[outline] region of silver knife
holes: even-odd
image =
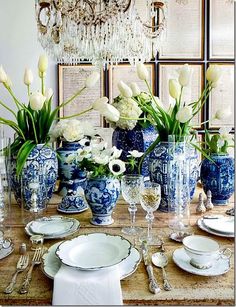
[[[154,276],[153,272],[153,268],[151,263],[151,259],[148,253],[147,242],[143,241],[141,247],[144,263],[146,267],[146,270],[148,274],[149,280],[149,288],[150,292],[155,294],[161,291],[161,290]]]

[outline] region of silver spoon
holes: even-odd
[[[166,256],[163,252],[158,252],[152,255],[152,261],[154,265],[162,269],[163,279],[164,282],[163,285],[164,290],[169,291],[173,288],[172,287],[168,280],[166,272],[164,268],[168,264],[168,260]]]

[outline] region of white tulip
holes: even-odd
[[[228,108],[224,109],[218,109],[215,114],[214,117],[214,119],[220,120],[224,120],[230,117],[231,113],[232,113],[230,109],[231,108]]]
[[[49,89],[46,89],[44,94],[46,98],[46,99],[48,102],[53,95],[53,91],[52,88],[47,88]]]
[[[132,82],[130,84],[131,91],[132,89],[133,96],[137,96],[140,95],[141,91],[137,84],[138,83]]]
[[[117,85],[120,92],[120,93],[123,97],[130,98],[133,96],[133,93],[130,87],[122,81],[119,81]]]
[[[25,70],[24,77],[24,84],[28,86],[32,84],[33,80],[33,74],[31,70],[31,69],[26,68]]]
[[[100,112],[103,111],[104,108],[108,102],[108,98],[104,96],[105,97],[98,98],[94,103],[93,101],[92,108],[95,110]]]
[[[0,66],[0,83],[6,83],[7,81],[7,75],[2,66]]]
[[[46,71],[48,67],[48,59],[46,55],[44,54],[42,55],[40,55],[38,63],[38,68],[40,75],[44,74]]]
[[[149,73],[147,69],[143,63],[139,62],[137,65],[137,74],[140,80],[144,80],[142,81],[148,80],[149,76]]]
[[[192,73],[192,68],[187,64],[185,64],[179,71],[179,76],[178,80],[181,86],[187,86],[189,84]]]
[[[96,83],[97,83],[100,78],[100,74],[97,71],[93,72],[90,76],[89,75],[85,81],[85,87],[90,89],[90,88],[94,87]]]
[[[174,79],[170,79],[169,82],[169,93],[174,99],[178,99],[180,95],[181,91],[181,87],[178,81]]]
[[[30,96],[29,101],[31,109],[36,111],[41,110],[46,99],[45,95],[44,97],[40,92],[36,92],[34,93]]]
[[[222,127],[219,129],[219,133],[222,139],[225,140],[231,140],[233,135],[230,135],[230,131],[233,129],[230,127]]]
[[[221,69],[219,65],[210,65],[207,70],[206,73],[206,79],[210,82],[216,83],[219,79],[221,76]]]
[[[119,120],[120,116],[120,112],[113,106],[109,104],[107,104],[106,107],[103,112],[100,113],[109,121],[113,122],[117,122]]]
[[[189,121],[192,117],[192,107],[188,106],[187,106],[180,108],[181,109],[177,112],[176,116],[176,119],[181,123],[185,123]]]

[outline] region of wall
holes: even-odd
[[[34,74],[34,81],[32,85],[32,90],[36,90],[40,89],[40,85],[37,70],[37,64],[39,55],[44,53],[40,44],[37,40],[37,28],[34,10],[34,0],[0,0],[0,63],[11,79],[13,83],[13,90],[17,97],[22,101],[27,102],[27,96],[26,87],[23,82],[23,78],[25,67],[31,68]],[[57,96],[57,67],[55,62],[49,59],[49,67],[46,81],[46,85],[54,90],[54,92]],[[10,107],[15,108],[14,104],[3,86],[0,84],[0,99]],[[0,117],[10,118],[9,113],[0,106]],[[4,130],[6,136],[13,136],[13,132],[9,127],[5,127]],[[56,96],[54,100],[58,99]]]

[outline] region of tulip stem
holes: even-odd
[[[6,88],[12,97],[18,109],[20,109],[20,107],[23,108],[23,104],[21,104],[15,96],[11,89],[4,83],[5,88]]]
[[[17,117],[14,111],[12,110],[0,100],[0,104],[4,107],[10,112],[13,114],[16,119]]]
[[[30,96],[30,87],[31,86],[27,85],[27,92],[29,98]]]
[[[85,86],[77,92],[67,100],[61,104],[57,107],[58,109],[58,110],[63,107],[64,107],[78,96],[87,88]]]
[[[57,118],[57,120],[70,119],[71,118],[80,116],[92,110],[93,110],[92,106],[91,108],[85,110],[79,113],[73,115],[61,117]]]

